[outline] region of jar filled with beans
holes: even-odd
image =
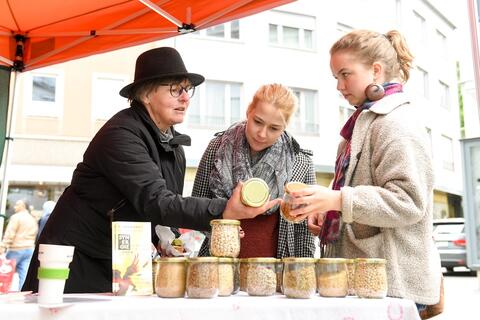
[[[346,259],[340,258],[321,258],[317,260],[316,268],[317,274],[317,285],[318,291],[321,296],[328,297],[344,297],[347,295],[348,287]]]
[[[198,257],[189,259],[188,263],[186,289],[188,298],[212,298],[218,296],[218,286],[219,282],[218,271],[218,258],[214,257]]]
[[[275,268],[276,260],[275,258],[248,258],[247,285],[247,293],[252,296],[270,296],[275,294],[276,288],[276,272]]]
[[[247,290],[247,276],[249,264],[248,263],[248,259],[239,259],[239,267],[240,283],[239,281],[240,287],[240,291],[242,291],[246,292]]]
[[[236,220],[222,219],[215,219],[210,222],[211,228],[212,226],[210,241],[210,252],[212,256],[219,257],[230,257],[235,258],[239,255],[240,249],[240,238],[239,233],[240,221]]]
[[[283,293],[283,289],[282,285],[283,279],[283,275],[284,265],[282,259],[277,259],[276,262],[276,279],[277,283],[276,288],[276,292],[281,293]]]
[[[161,258],[156,261],[156,268],[155,291],[159,297],[170,298],[177,298],[184,297],[186,285],[186,263],[187,259],[184,257],[169,257],[167,258]]]
[[[232,294],[237,294],[240,289],[240,268],[239,270],[240,263],[240,259],[236,258],[233,258],[234,274],[234,290],[233,288]]]
[[[355,278],[354,282],[355,292],[358,297],[365,298],[384,298],[387,294],[387,288],[386,259],[366,258],[359,258],[355,260]]]
[[[355,295],[354,280],[355,272],[355,259],[348,259],[346,260],[347,272],[347,276],[348,290],[347,294],[351,296],[354,295]]]
[[[283,276],[283,293],[289,298],[310,298],[315,295],[316,289],[315,258],[283,258],[284,267]]]
[[[233,258],[219,258],[218,267],[218,296],[230,296],[234,290],[235,272],[235,267],[234,263]]]

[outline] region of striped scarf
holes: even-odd
[[[344,186],[346,173],[350,162],[351,150],[351,140],[356,121],[359,116],[364,110],[368,110],[376,101],[371,101],[367,99],[361,106],[356,107],[356,111],[349,118],[341,130],[340,134],[346,141],[344,149],[338,154],[335,164],[335,173],[332,188],[334,190],[339,190]],[[327,244],[335,242],[339,238],[340,230],[340,212],[331,210],[327,212],[323,223],[320,235],[320,241],[321,255],[324,256],[326,247]],[[401,83],[386,83],[382,85],[385,91],[385,96],[404,91]]]

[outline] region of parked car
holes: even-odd
[[[467,261],[466,244],[465,233],[464,218],[451,218],[447,219],[442,219],[434,220],[433,225],[434,225],[433,234],[434,240],[440,254],[441,262],[442,267],[446,267],[447,271],[452,272],[454,267],[460,266],[467,267]]]

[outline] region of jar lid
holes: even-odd
[[[351,264],[355,263],[355,260],[357,259],[351,258],[347,259],[346,258],[346,262],[347,264]]]
[[[188,258],[190,259],[188,261],[192,263],[218,263],[218,258],[216,257],[196,257],[192,258]]]
[[[308,185],[304,183],[295,181],[291,181],[291,182],[286,183],[284,187],[285,192],[288,193],[301,190],[307,187],[308,187]]]
[[[268,199],[269,195],[269,188],[265,181],[259,178],[251,178],[244,182],[241,192],[241,199],[244,204],[248,206],[255,207],[259,207],[263,205]]]
[[[272,257],[261,257],[259,258],[248,258],[247,261],[249,263],[276,263],[277,259]]]
[[[289,258],[284,258],[281,260],[285,263],[314,263],[315,261],[315,259],[314,258],[302,257],[287,257]]]
[[[218,260],[219,263],[232,263],[236,262],[234,260],[234,258],[224,257],[219,257]]]
[[[227,219],[215,219],[210,221],[210,225],[213,226],[215,224],[235,225],[240,225],[240,221],[239,220]]]
[[[359,263],[365,263],[380,264],[384,264],[386,263],[386,259],[378,258],[358,258],[354,260],[356,261],[354,262]]]
[[[318,263],[325,264],[345,263],[347,259],[341,258],[319,258],[317,261]]]
[[[162,257],[159,259],[155,260],[155,262],[162,263],[182,263],[187,261],[187,258],[185,257]]]

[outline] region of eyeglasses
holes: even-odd
[[[192,98],[194,94],[195,90],[195,86],[189,85],[183,86],[177,83],[172,83],[168,84],[158,84],[161,86],[169,86],[171,96],[176,98],[180,96],[184,91],[188,94],[189,98]]]

